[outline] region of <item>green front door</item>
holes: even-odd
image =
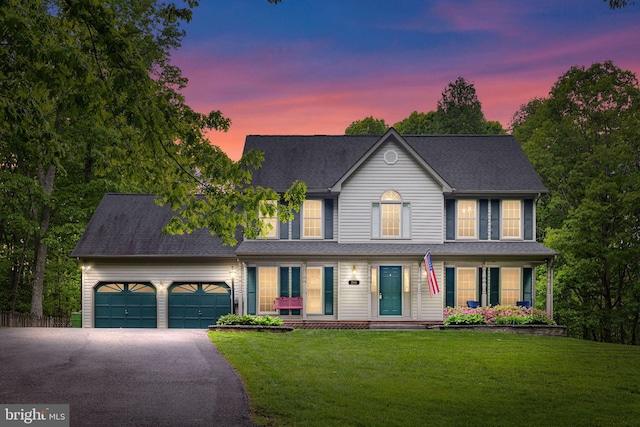
[[[219,317],[231,313],[231,292],[229,287],[223,283],[178,283],[173,285],[169,289],[168,306],[169,316],[169,328],[191,328],[195,329],[206,328],[210,325],[214,325]]]
[[[384,266],[380,268],[380,302],[379,307],[381,316],[393,315],[398,316],[402,314],[402,266]]]
[[[149,283],[101,283],[94,290],[94,327],[99,328],[157,328],[157,305],[155,288]]]

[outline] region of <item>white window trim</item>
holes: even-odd
[[[410,202],[403,199],[399,192],[393,190],[386,190],[381,196],[379,200],[372,202],[371,207],[372,217],[372,239],[391,240],[410,240],[412,232],[411,227],[412,207]],[[383,205],[396,205],[400,207],[399,218],[399,235],[383,235]],[[391,191],[397,194],[399,198],[398,200],[383,200],[382,198],[387,191]],[[378,218],[373,218],[375,214]],[[373,228],[377,228],[375,233]],[[376,223],[378,227],[374,227]]]
[[[314,199],[310,199],[305,201],[312,201],[320,203],[320,215],[319,219],[320,223],[320,231],[319,236],[305,236],[305,225],[304,206],[304,202],[300,218],[301,216],[301,239],[307,239],[314,240],[323,239],[324,235],[324,204],[322,200]],[[317,219],[316,217],[311,219]]]
[[[522,267],[500,267],[500,304],[503,305],[504,292],[505,288],[505,281],[503,276],[503,272],[507,270],[514,270],[518,272],[518,281],[517,279],[518,287],[518,292],[519,292],[516,302],[522,298],[523,287],[522,280]],[[513,290],[513,288],[508,288],[508,290]],[[535,276],[533,279],[535,280]],[[535,287],[535,282],[534,285]]]
[[[269,314],[270,315],[274,314],[278,314],[278,311],[274,309],[273,311],[261,311],[261,297],[262,287],[260,282],[261,272],[267,269],[275,269],[275,291],[274,300],[278,296],[280,280],[279,267],[271,266],[258,266],[257,269],[256,287],[257,287],[257,304],[256,310],[259,315]]]
[[[306,314],[317,315],[324,315],[324,266],[307,266],[305,273],[305,289],[306,297],[305,306]],[[319,311],[310,311],[308,303],[309,301],[308,272],[310,270],[319,270],[320,274],[320,304]]]
[[[524,208],[522,200],[510,199],[501,200],[500,207],[500,235],[501,239],[508,240],[524,240],[523,227],[524,222],[523,217],[523,212]],[[520,212],[518,232],[518,236],[504,236],[504,223],[505,219],[504,208],[504,202],[519,202],[520,208],[519,212]],[[512,217],[507,219],[513,219]]]
[[[468,270],[472,270],[474,279],[473,278],[474,290],[474,298],[470,301],[476,301],[478,289],[478,278],[477,274],[478,274],[477,267],[457,267],[455,271],[456,276],[455,279],[455,300],[456,306],[460,306],[467,307],[466,301],[460,301],[459,288],[460,290],[460,277],[459,275],[460,271]]]
[[[277,214],[277,210],[279,206],[277,200],[268,200],[263,203],[268,203],[275,204],[276,208],[275,216],[265,216],[259,211],[258,215],[260,220],[265,222],[265,226],[268,223],[272,223],[273,227],[267,231],[267,234],[263,237],[260,238],[267,239],[279,239],[279,223]]]
[[[470,199],[461,199],[456,202],[455,219],[456,221],[455,226],[456,236],[456,240],[478,240],[479,236],[479,207],[478,200]],[[474,236],[460,236],[460,223],[459,208],[460,202],[475,202]]]

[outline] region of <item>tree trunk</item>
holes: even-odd
[[[12,290],[11,305],[11,312],[15,311],[15,308],[17,303],[18,295],[20,284],[20,280],[25,266],[26,258],[27,248],[29,244],[29,238],[25,238],[24,242],[22,244],[22,251],[20,257],[14,261],[13,265],[11,269],[11,286]],[[20,241],[20,239],[16,232],[14,232],[13,237],[13,243],[14,251]]]
[[[47,254],[48,247],[44,240],[49,229],[51,220],[52,212],[50,201],[49,199],[53,191],[53,187],[55,175],[55,166],[51,163],[45,173],[40,167],[38,175],[41,187],[42,186],[44,197],[40,213],[40,226],[35,239],[35,261],[34,278],[31,308],[31,315],[40,318],[43,316],[43,292],[45,271]]]

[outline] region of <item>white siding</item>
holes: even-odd
[[[338,297],[337,308],[338,320],[354,320],[361,321],[370,319],[369,311],[370,285],[369,268],[367,262],[357,261],[351,262],[345,261],[339,263],[337,289]],[[349,280],[360,280],[360,285],[349,285]],[[353,270],[353,265],[357,268],[354,276]]]
[[[420,264],[420,276],[421,302],[419,320],[430,321],[443,321],[443,316],[444,300],[446,291],[445,287],[444,266],[444,262],[433,262],[434,269],[440,289],[440,293],[432,297],[430,294],[428,282],[424,268],[424,264]]]
[[[231,286],[230,270],[235,267],[237,276],[240,269],[233,263],[229,261],[225,263],[145,263],[141,262],[135,263],[86,262],[83,267],[82,292],[82,327],[93,327],[94,323],[93,305],[94,291],[95,286],[101,282],[117,282],[138,281],[151,282],[157,290],[157,328],[167,328],[167,308],[168,304],[167,297],[168,288],[173,282],[182,281],[207,282],[224,282]],[[242,282],[240,278],[236,277],[236,285]],[[241,290],[237,285],[236,298]]]
[[[339,239],[341,243],[371,242],[371,211],[373,202],[378,202],[383,192],[387,190],[396,190],[401,196],[403,202],[411,203],[411,242],[442,242],[443,210],[444,212],[442,187],[398,144],[392,141],[387,141],[375,152],[343,183],[338,211],[339,227]],[[384,160],[384,153],[392,148],[399,154],[396,164],[387,164]],[[407,242],[407,240],[375,239],[381,242]]]

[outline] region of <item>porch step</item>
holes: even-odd
[[[373,323],[369,325],[369,330],[423,330],[427,327],[423,324],[411,324],[407,323],[403,324],[402,323],[398,324],[390,323]]]

